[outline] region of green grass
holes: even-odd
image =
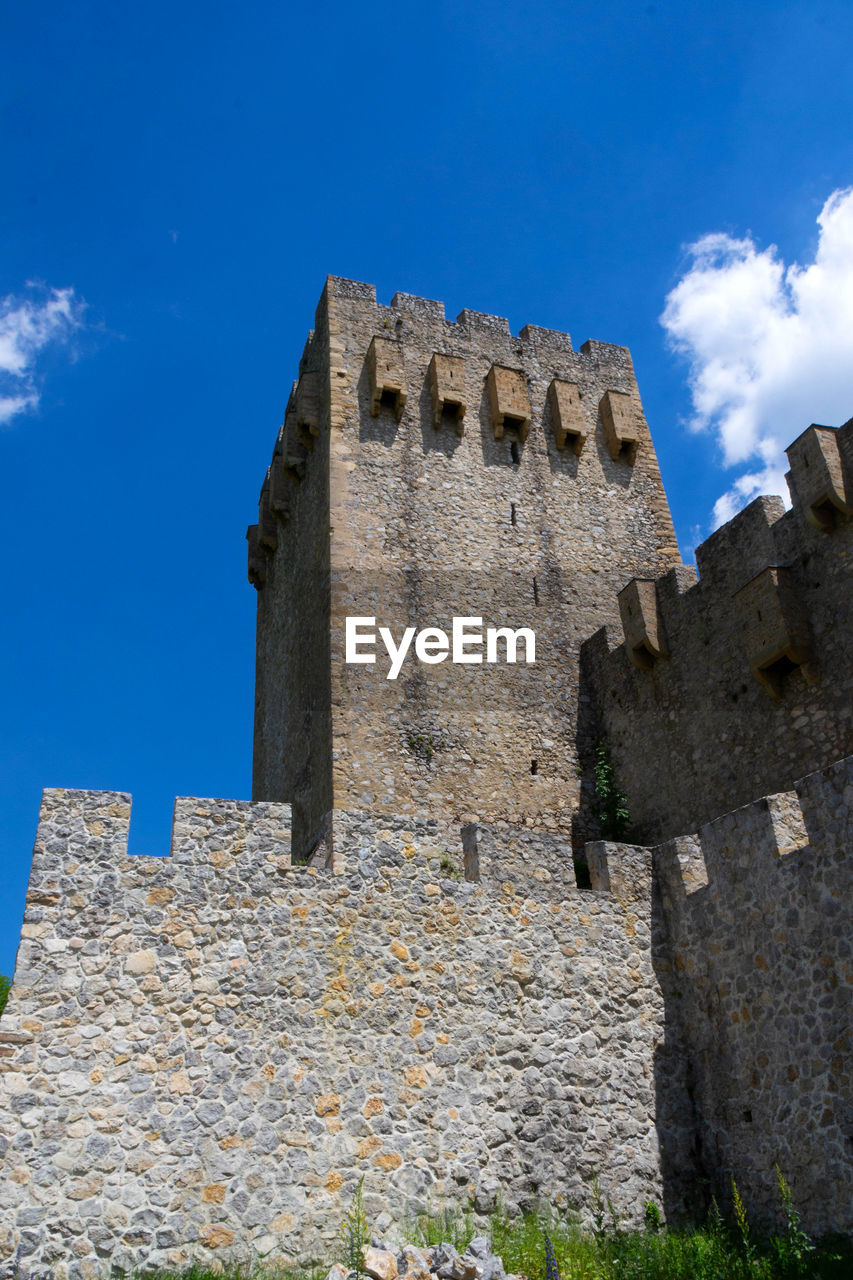
[[[473,1234],[489,1234],[493,1251],[502,1258],[506,1271],[524,1276],[529,1280],[546,1280],[545,1234],[551,1239],[561,1280],[849,1280],[853,1274],[853,1247],[848,1243],[814,1245],[789,1217],[787,1232],[771,1238],[749,1237],[745,1243],[736,1222],[730,1230],[718,1215],[704,1227],[681,1230],[657,1229],[658,1213],[654,1206],[646,1210],[647,1229],[621,1229],[607,1202],[602,1200],[593,1231],[583,1231],[574,1217],[543,1212],[512,1217],[500,1211],[492,1214],[487,1228],[477,1231],[465,1212],[445,1213],[417,1220],[415,1226],[420,1239],[429,1245],[445,1238],[462,1251]]]
[[[251,1263],[224,1260],[218,1267],[197,1263],[182,1269],[142,1269],[132,1273],[132,1280],[326,1280],[330,1265],[315,1262],[299,1267],[281,1265],[269,1258]],[[113,1269],[111,1280],[120,1280],[120,1273]]]
[[[801,1230],[783,1179],[779,1179],[787,1226],[781,1234],[763,1238],[738,1215],[727,1225],[714,1207],[706,1225],[677,1231],[659,1227],[659,1210],[646,1205],[646,1229],[622,1229],[608,1201],[599,1194],[593,1207],[594,1229],[585,1232],[572,1215],[543,1211],[514,1217],[498,1209],[486,1221],[476,1219],[470,1209],[456,1208],[418,1216],[404,1224],[406,1241],[425,1246],[449,1241],[461,1254],[475,1235],[489,1235],[493,1251],[502,1258],[506,1271],[534,1280],[546,1280],[545,1236],[551,1238],[560,1280],[849,1280],[853,1274],[853,1243],[845,1242],[814,1244]],[[153,1280],[324,1280],[333,1261],[347,1262],[344,1238],[336,1256],[297,1268],[277,1265],[274,1256],[247,1263],[223,1263],[221,1269],[196,1264],[183,1270],[138,1272],[138,1279]]]

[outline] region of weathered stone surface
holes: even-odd
[[[156,967],[156,954],[150,950],[143,950],[132,953],[125,959],[125,971],[132,975],[144,975],[153,972]]]
[[[410,1245],[404,1245],[399,1252],[397,1259],[398,1272],[400,1276],[404,1276],[411,1280],[425,1280],[429,1276],[430,1264],[429,1250]]]
[[[437,1275],[443,1280],[476,1280],[479,1269],[477,1262],[472,1259],[457,1256],[451,1258],[437,1269]]]
[[[482,1236],[476,1236],[470,1241],[466,1250],[466,1254],[478,1259],[484,1260],[491,1254],[491,1246],[488,1237]]]
[[[56,895],[41,916],[42,933],[23,941],[7,1017],[38,1030],[0,1062],[0,1140],[8,1145],[1,1192],[10,1229],[3,1257],[13,1256],[25,1232],[32,1241],[27,1267],[46,1266],[84,1201],[98,1199],[98,1221],[78,1222],[75,1237],[118,1265],[173,1264],[274,1246],[289,1257],[330,1249],[360,1176],[370,1220],[389,1211],[396,1223],[418,1206],[469,1197],[486,1205],[500,1186],[507,1204],[520,1205],[547,1184],[558,1204],[586,1202],[593,1172],[611,1170],[606,1189],[626,1216],[663,1195],[658,1126],[678,1088],[678,1069],[655,1077],[665,1038],[664,1007],[651,953],[650,865],[644,894],[630,899],[576,888],[568,843],[532,830],[480,828],[480,882],[443,876],[438,865],[450,849],[463,866],[459,827],[432,819],[338,812],[336,871],[290,866],[288,806],[191,799],[177,801],[171,858],[126,858],[129,805],[116,817],[113,794],[45,792],[30,885],[31,899]],[[128,974],[126,960],[142,951],[156,956],[156,966],[144,975]],[[689,1128],[666,1137],[689,1163]],[[456,1280],[479,1280],[469,1258]],[[411,1280],[423,1280],[417,1255],[410,1256]],[[78,1280],[83,1263],[73,1262],[67,1280]],[[55,950],[51,940],[84,944]]]
[[[634,612],[615,627],[609,624],[583,644],[581,698],[606,736],[619,786],[626,793],[635,837],[649,844],[690,831],[741,805],[789,788],[803,777],[853,753],[853,521],[838,508],[827,527],[814,526],[807,501],[819,492],[810,490],[802,501],[794,488],[794,506],[787,513],[780,497],[759,497],[695,549],[699,576],[688,566],[677,566],[652,582],[634,584]],[[830,438],[838,467],[846,457],[845,470],[853,484],[853,419],[838,429],[821,428],[820,436]]]
[[[527,325],[516,338],[502,319],[467,311],[449,322],[440,303],[398,294],[389,306],[379,305],[372,286],[330,277],[300,364],[301,376],[318,375],[321,427],[298,480],[286,473],[281,440],[276,441],[269,484],[288,486],[286,533],[265,556],[258,601],[254,795],[292,803],[297,856],[333,857],[322,822],[333,809],[477,819],[570,834],[577,846],[597,833],[579,824],[580,756],[594,731],[578,696],[579,645],[599,626],[618,622],[617,593],[631,576],[657,576],[679,560],[672,524],[649,431],[633,466],[611,457],[597,405],[607,389],[620,392],[642,418],[631,356],[626,348],[593,342],[575,352],[568,335]],[[537,635],[536,663],[473,668],[448,661],[433,666],[408,658],[397,682],[385,681],[383,647],[373,667],[344,664],[345,617],[374,615],[377,626],[449,627],[453,616],[482,616],[484,627],[532,627]],[[574,389],[561,430],[555,434],[552,383]],[[436,431],[436,409],[465,403],[465,417]],[[375,389],[365,361],[371,351],[378,371]]]
[[[82,1203],[98,1199],[98,1222],[77,1227],[69,1280],[82,1276],[87,1247],[119,1265],[144,1259],[173,1265],[233,1248],[298,1254],[330,1245],[357,1180],[364,1174],[366,1207],[391,1240],[390,1223],[418,1204],[469,1197],[485,1212],[499,1193],[509,1206],[524,1204],[545,1184],[557,1204],[588,1205],[593,1174],[628,1219],[651,1197],[673,1211],[694,1174],[694,1125],[721,1178],[731,1166],[751,1204],[770,1213],[778,1159],[811,1230],[849,1228],[842,1118],[849,1082],[846,952],[850,930],[848,881],[853,761],[801,782],[797,795],[772,796],[656,853],[664,916],[653,916],[651,851],[612,843],[589,848],[592,891],[575,887],[568,847],[535,831],[476,827],[478,880],[434,878],[453,831],[433,820],[336,813],[341,852],[336,871],[289,867],[287,806],[179,800],[170,859],[124,857],[129,808],[109,793],[46,792],[31,876],[31,900],[44,901],[38,935],[24,939],[5,1025],[34,1029],[0,1061],[6,1259],[26,1240],[30,1267],[54,1255]],[[396,1268],[422,1280],[425,1262],[445,1280],[503,1280],[481,1240],[464,1257],[399,1253]],[[156,955],[156,968],[140,978],[127,973],[126,960],[142,951]],[[688,1060],[697,1083],[691,1104],[685,1079]],[[106,982],[88,972],[99,957]]]
[[[396,1259],[393,1253],[387,1250],[370,1246],[364,1250],[363,1263],[364,1271],[375,1280],[396,1280],[398,1272]]]
[[[667,1013],[682,1029],[693,1077],[699,1136],[708,1175],[721,1187],[732,1170],[753,1214],[767,1221],[779,1220],[778,1190],[772,1176],[776,1163],[792,1186],[795,1203],[812,1233],[853,1230],[847,1121],[853,1096],[850,941],[853,931],[850,860],[853,843],[853,758],[799,781],[795,792],[771,796],[707,824],[694,836],[668,842],[653,852],[663,893],[664,921],[675,982]]]

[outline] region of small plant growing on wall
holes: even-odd
[[[644,1222],[646,1231],[653,1234],[659,1233],[662,1227],[662,1215],[660,1207],[652,1200],[647,1200],[644,1205]]]
[[[811,1269],[809,1265],[816,1250],[816,1246],[802,1227],[799,1213],[794,1205],[790,1187],[778,1164],[774,1167],[782,1205],[785,1226],[783,1235],[775,1237],[773,1242],[776,1256],[781,1266],[785,1267],[792,1275],[807,1275]]]
[[[407,744],[411,752],[416,756],[428,763],[431,761],[435,753],[435,745],[432,738],[428,735],[420,733],[408,735]]]
[[[462,879],[462,874],[456,863],[450,855],[445,852],[441,856],[439,863],[441,874],[447,878],[458,880]]]
[[[363,1206],[363,1191],[364,1175],[357,1184],[350,1206],[343,1219],[339,1231],[339,1239],[342,1247],[344,1264],[357,1280],[363,1275],[364,1249],[370,1242],[370,1233],[368,1220]]]
[[[0,1013],[1,1015],[6,1004],[11,987],[10,979],[4,975],[0,974]]]
[[[616,785],[615,773],[606,744],[600,739],[595,750],[594,791],[596,802],[596,816],[604,839],[617,841],[623,838],[629,826],[629,814],[626,797]]]

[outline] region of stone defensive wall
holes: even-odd
[[[677,1218],[701,1186],[725,1196],[732,1174],[752,1214],[769,1220],[778,1210],[773,1166],[782,1168],[808,1231],[850,1231],[850,850],[853,833],[853,760],[849,760],[654,849],[600,842],[586,846],[591,889],[577,888],[565,838],[525,829],[337,812],[334,866],[293,866],[287,805],[191,799],[176,802],[171,857],[127,857],[129,796],[117,793],[45,792],[12,994],[0,1024],[0,1275],[94,1276],[114,1267],[264,1255],[289,1258],[327,1252],[361,1175],[370,1219],[470,1200],[484,1212],[499,1193],[511,1208],[542,1198],[588,1211],[594,1175],[625,1220],[638,1221],[649,1198]]]
[[[736,806],[792,786],[795,780],[853,752],[853,467],[853,420],[838,429],[811,425],[788,450],[793,507],[786,513],[781,498],[759,497],[696,549],[697,568],[679,565],[657,578],[633,578],[619,593],[621,626],[601,628],[582,648],[582,686],[611,753],[618,785],[627,793],[634,837],[649,843],[695,828]]]
[[[83,1277],[122,1267],[273,1254],[292,1258],[328,1249],[361,1175],[369,1216],[472,1200],[486,1210],[500,1191],[510,1207],[542,1198],[588,1206],[594,1174],[625,1219],[640,1220],[647,1198],[675,1209],[673,1184],[691,1173],[690,1114],[653,961],[649,851],[602,846],[593,862],[594,885],[608,879],[610,888],[577,889],[564,841],[537,832],[455,826],[435,820],[337,812],[334,867],[292,866],[288,805],[191,799],[176,802],[171,857],[127,857],[129,795],[55,790],[44,795],[13,989],[0,1025],[0,1256],[3,1275]]]
[[[448,321],[442,303],[399,293],[382,306],[372,285],[331,277],[326,285],[261,492],[257,523],[249,529],[249,578],[258,589],[254,796],[292,804],[295,845],[303,856],[314,846],[319,821],[332,809],[476,817],[569,830],[577,809],[577,664],[581,640],[618,617],[616,594],[631,573],[657,575],[678,560],[675,536],[628,349],[592,341],[574,351],[570,335],[528,324],[515,336],[505,319],[468,310]],[[372,668],[344,664],[344,617],[373,616],[392,628],[449,626],[452,616],[483,616],[486,626],[533,627],[537,636],[536,667],[513,672],[408,663],[398,682],[388,683]]]
[[[668,953],[672,960],[675,996],[666,1010],[683,1029],[691,1094],[696,1107],[698,1155],[711,1184],[724,1188],[733,1175],[746,1202],[761,1220],[779,1216],[779,1200],[773,1171],[777,1164],[792,1187],[793,1200],[811,1234],[853,1231],[853,1017],[851,853],[853,849],[853,758],[799,781],[794,790],[772,795],[706,825],[694,836],[674,839],[655,849],[655,866],[661,889]]]

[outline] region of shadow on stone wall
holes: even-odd
[[[656,1052],[654,1061],[656,1118],[665,1214],[669,1222],[700,1221],[705,1218],[714,1191],[706,1169],[696,1107],[696,1085],[683,1024],[683,1017],[664,917],[661,891],[655,874],[653,882],[652,913],[652,964],[664,1001],[664,1041]]]

